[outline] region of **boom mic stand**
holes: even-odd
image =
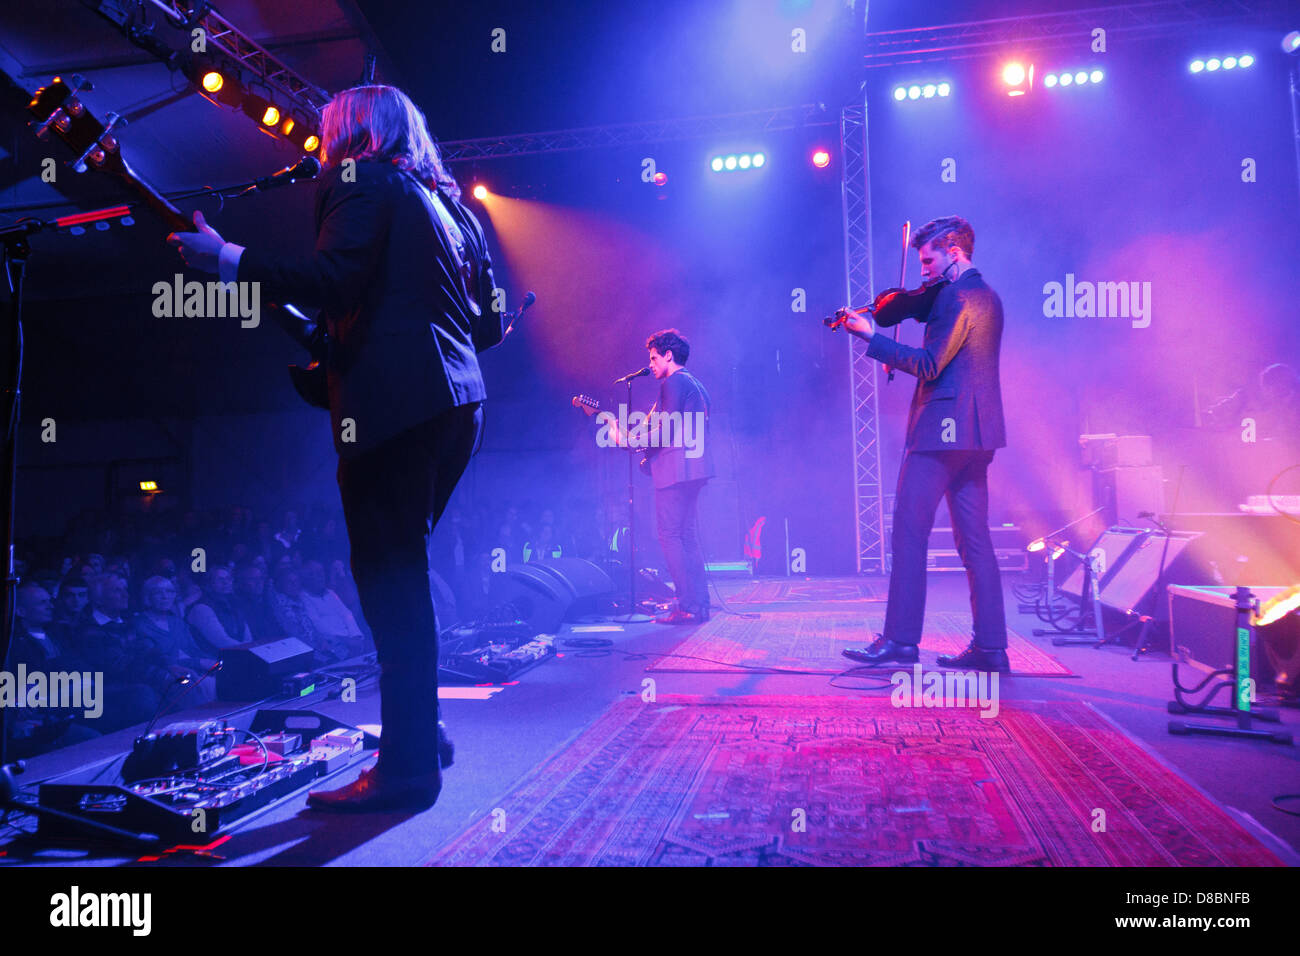
[[[649,616],[639,611],[636,599],[636,579],[637,575],[635,541],[635,516],[634,501],[635,491],[633,458],[634,452],[629,435],[623,436],[627,443],[628,465],[628,540],[629,552],[628,557],[629,593],[627,613],[612,619],[617,623],[647,623],[653,619]],[[633,378],[626,380],[627,392],[627,408],[631,408]]]

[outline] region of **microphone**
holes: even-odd
[[[537,297],[534,292],[528,291],[525,295],[519,308],[513,313],[508,314],[510,322],[503,335],[503,339],[510,334],[513,330],[515,323],[523,313],[535,303]]]
[[[321,172],[321,164],[317,158],[309,156],[303,156],[296,165],[288,166],[269,176],[262,177],[254,181],[255,189],[264,190],[293,183],[300,179],[307,180],[313,179]]]
[[[613,384],[620,384],[632,381],[631,380],[651,374],[651,369],[647,366],[637,371],[628,374],[615,380]]]

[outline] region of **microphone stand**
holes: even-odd
[[[627,613],[613,619],[617,623],[646,623],[652,620],[650,616],[640,612],[636,600],[636,584],[635,519],[634,500],[635,490],[633,456],[634,452],[629,435],[624,436],[628,446],[628,532],[629,600]],[[626,380],[627,392],[627,407],[631,409],[633,377]]]

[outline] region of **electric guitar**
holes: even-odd
[[[580,394],[572,398],[572,405],[581,410],[589,417],[595,416],[600,409],[599,401],[585,394]],[[634,447],[629,445],[629,450],[643,455],[639,465],[641,471],[649,477],[651,473],[650,461],[662,450],[657,447]]]
[[[36,136],[46,141],[52,132],[79,156],[71,165],[78,173],[93,169],[113,175],[138,195],[171,232],[195,232],[197,227],[179,209],[135,173],[122,155],[119,139],[114,130],[122,121],[115,113],[108,114],[108,125],[101,123],[79,99],[77,94],[88,86],[79,76],[73,76],[74,90],[58,76],[47,86],[37,90],[27,108],[36,121]],[[324,363],[328,346],[327,334],[323,324],[311,319],[289,303],[267,303],[266,315],[310,354],[312,361],[305,366],[289,365],[290,380],[300,396],[312,406],[329,408]]]

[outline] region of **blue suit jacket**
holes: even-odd
[[[994,449],[1007,445],[999,375],[999,355],[1003,324],[1003,309],[999,297],[985,282],[977,269],[972,268],[940,291],[926,321],[923,345],[919,349],[901,345],[882,333],[871,336],[867,354],[892,367],[917,377],[918,381],[911,401],[905,448],[918,451]]]

